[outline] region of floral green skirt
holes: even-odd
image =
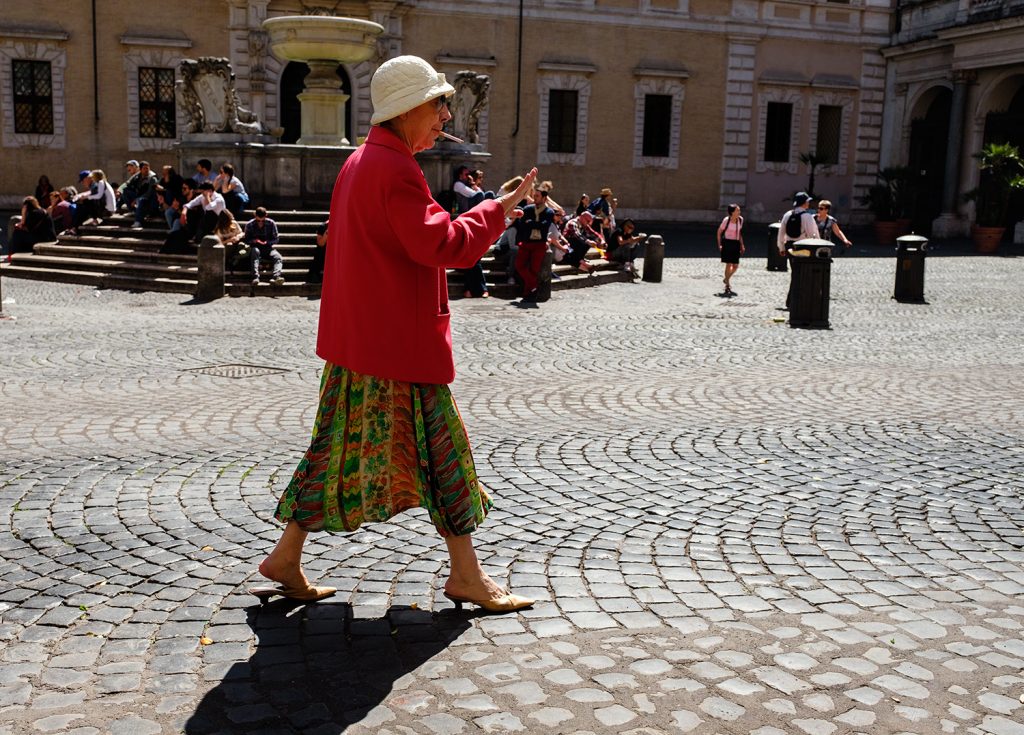
[[[469,534],[477,529],[493,503],[479,482],[463,422],[447,385],[417,384],[374,378],[327,362],[322,377],[319,406],[310,445],[279,502],[275,516],[281,522],[296,521],[306,531],[351,532],[364,522],[385,521],[407,508],[425,507],[441,536]]]

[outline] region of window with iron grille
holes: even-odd
[[[642,155],[646,157],[666,157],[670,155],[673,96],[661,94],[646,94],[644,98],[644,111]]]
[[[551,153],[576,153],[578,99],[578,92],[574,90],[567,90],[551,89],[549,95],[549,105],[547,151]]]
[[[145,67],[140,67],[138,71],[139,77],[139,136],[145,138],[176,138],[176,114],[174,88],[175,80],[174,69]]]
[[[13,93],[15,133],[51,134],[54,132],[51,63],[46,61],[12,60]]]
[[[823,164],[839,164],[839,159],[843,108],[839,106],[827,105],[819,105],[818,112],[816,147],[815,154]]]
[[[792,103],[776,102],[767,102],[765,140],[764,161],[769,162],[788,163],[790,156],[791,128],[793,108]]]

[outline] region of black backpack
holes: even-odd
[[[788,239],[793,240],[800,238],[803,234],[802,223],[801,219],[805,211],[802,207],[798,207],[791,212],[786,224],[786,235]]]

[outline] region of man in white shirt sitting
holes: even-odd
[[[477,184],[474,178],[474,173],[467,166],[463,165],[456,170],[456,178],[452,186],[456,200],[456,214],[462,214],[485,199],[493,199],[496,195],[491,191],[483,191]]]
[[[198,186],[199,194],[183,206],[180,217],[182,228],[186,231],[188,239],[199,243],[204,236],[213,232],[217,223],[218,216],[226,207],[223,197],[215,191],[212,182],[204,182]]]

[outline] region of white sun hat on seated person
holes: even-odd
[[[439,73],[426,61],[413,55],[403,55],[388,60],[378,68],[371,79],[370,90],[374,112],[371,118],[371,125],[377,125],[400,115],[432,99],[453,94],[455,90],[446,80],[444,73]]]

